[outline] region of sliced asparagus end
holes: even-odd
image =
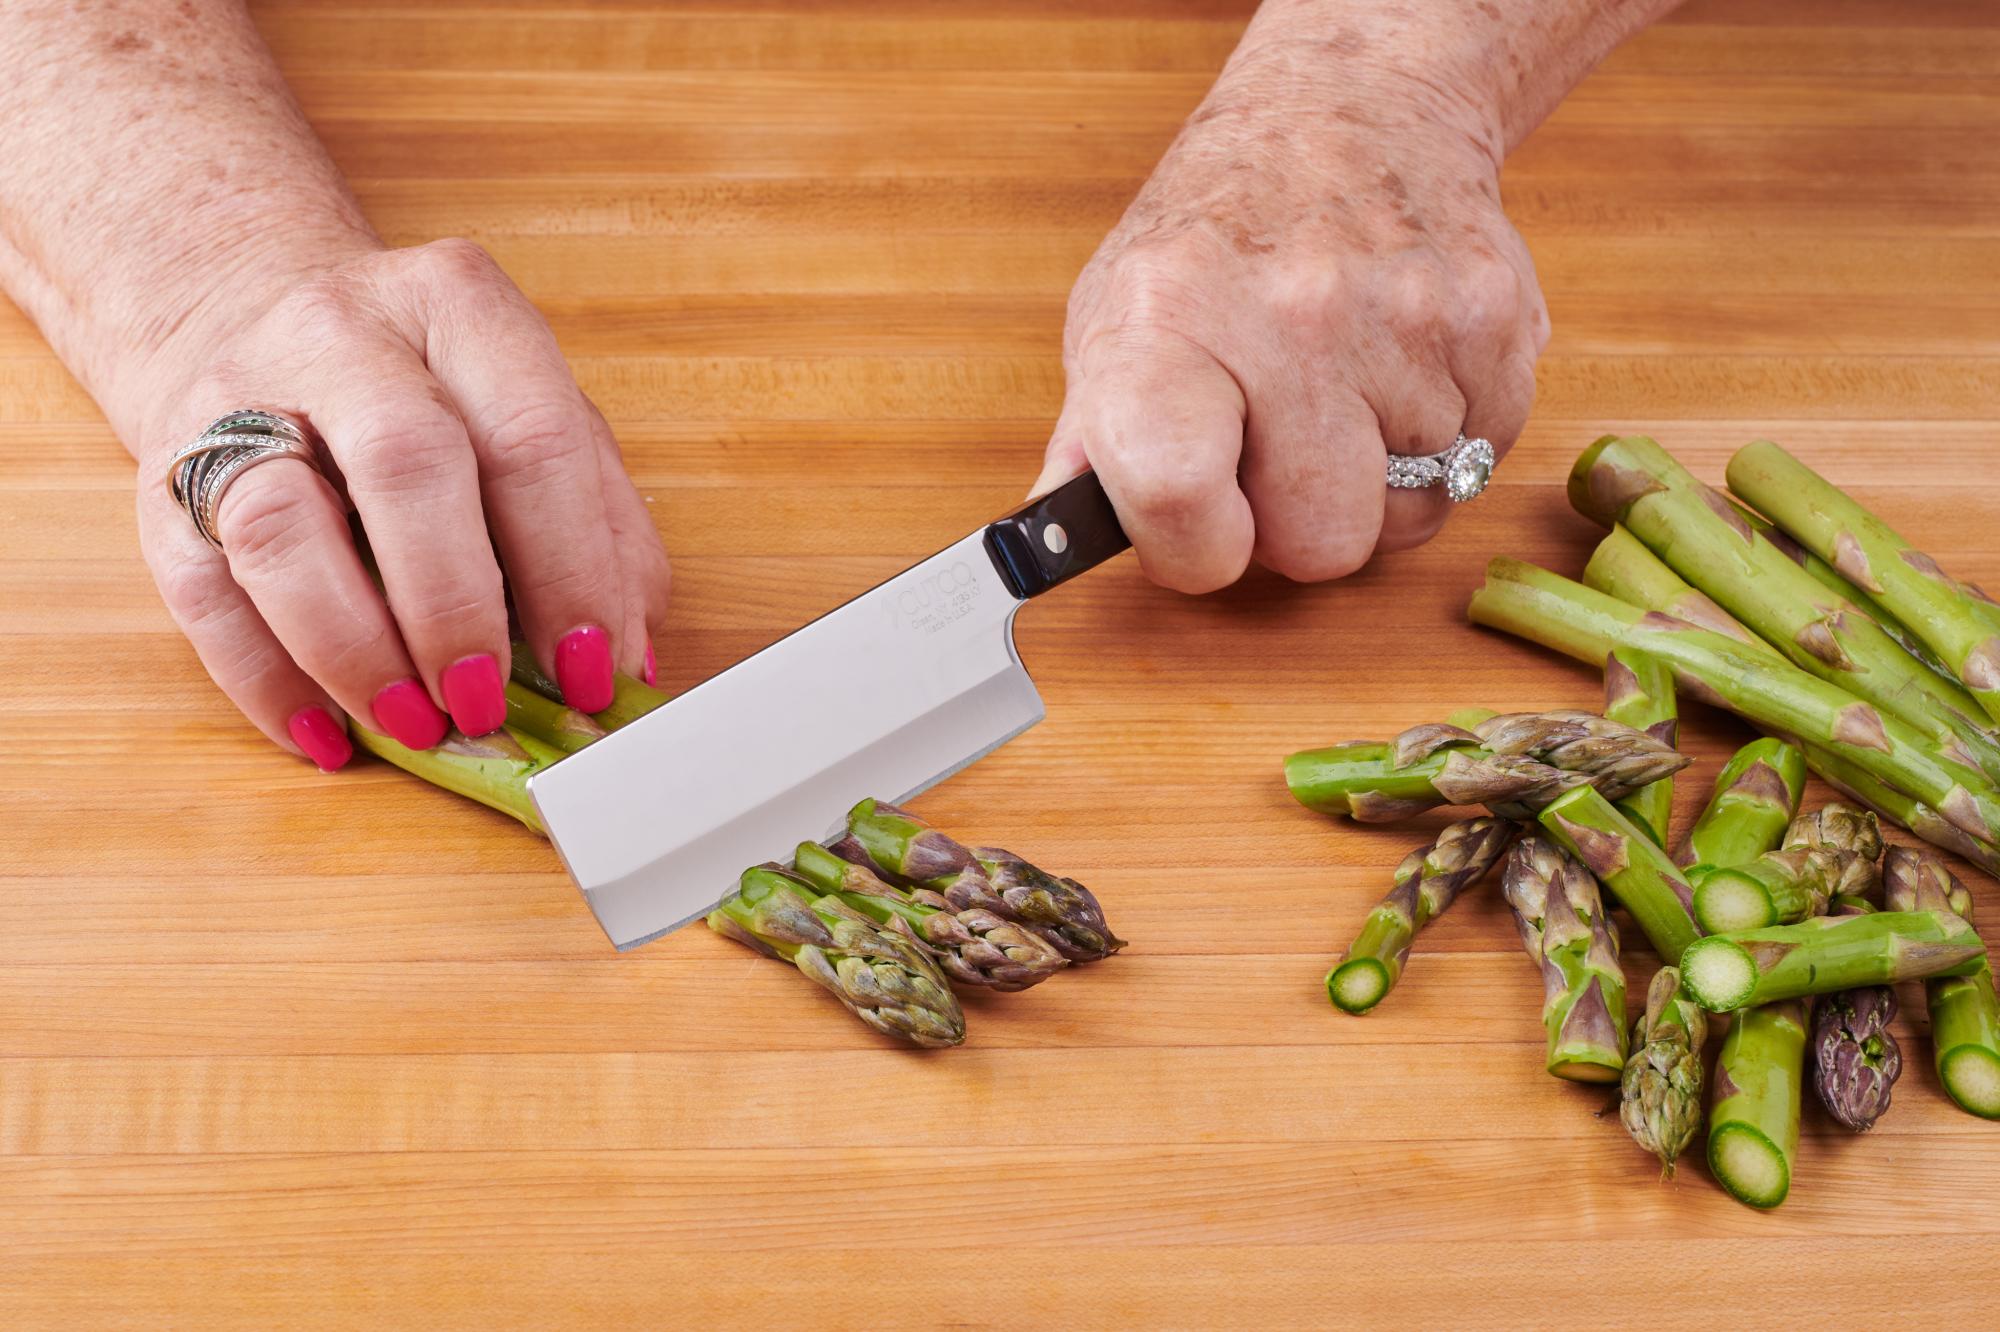
[[[1623,1065],[1604,1062],[1601,1056],[1587,1055],[1576,1057],[1557,1055],[1548,1062],[1547,1071],[1557,1078],[1579,1083],[1608,1085],[1618,1083],[1622,1077]]]
[[[1371,957],[1357,957],[1345,961],[1331,971],[1325,980],[1330,1001],[1342,1011],[1358,1015],[1368,1011],[1381,1001],[1391,987],[1388,972],[1381,960]]]
[[[1712,935],[1764,927],[1778,923],[1778,913],[1767,890],[1754,878],[1725,868],[1712,872],[1700,880],[1694,891],[1694,916],[1704,933]]]
[[[1955,1103],[1968,1112],[1986,1119],[2000,1119],[2000,1058],[1983,1046],[1959,1046],[1937,1056],[1937,1066],[1941,1082]]]
[[[1689,994],[1710,1012],[1727,1012],[1744,1007],[1755,988],[1758,972],[1753,960],[1740,946],[1726,939],[1712,937],[1695,941],[1683,953],[1680,964],[1684,984]]]
[[[1785,1200],[1789,1187],[1789,1167],[1782,1152],[1761,1132],[1747,1124],[1730,1122],[1714,1130],[1708,1139],[1708,1159],[1712,1176],[1737,1200],[1750,1206],[1765,1209],[1774,1208]]]

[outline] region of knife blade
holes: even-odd
[[[1044,705],[1013,644],[1014,617],[1028,600],[1115,556],[1130,545],[1095,474],[1086,473],[956,542],[528,780],[528,789],[553,844],[611,942],[621,950],[640,945],[704,914],[750,865],[787,856],[800,840],[822,840],[838,830],[849,807],[865,796],[904,801],[961,769],[1043,719]]]

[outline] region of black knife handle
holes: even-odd
[[[1120,554],[1131,546],[1095,473],[1088,471],[1030,502],[985,529],[986,546],[1002,576],[1020,599],[1033,597]]]

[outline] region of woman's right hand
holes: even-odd
[[[534,658],[576,707],[592,712],[610,704],[613,670],[653,680],[651,636],[663,617],[670,584],[668,557],[604,418],[579,389],[541,315],[485,252],[467,241],[443,241],[402,251],[363,245],[262,299],[270,276],[245,273],[245,301],[210,301],[217,308],[262,308],[218,345],[185,335],[166,346],[145,378],[151,403],[139,441],[138,517],[143,551],[166,603],[218,685],[267,736],[331,771],[351,756],[342,714],[416,749],[438,743],[449,719],[471,736],[500,726],[510,662],[509,597]],[[215,516],[222,552],[208,546],[166,488],[167,460],[217,416],[246,407],[278,411],[317,434],[326,475],[284,459],[245,471],[226,489]],[[350,503],[381,575],[379,590],[350,535]]]

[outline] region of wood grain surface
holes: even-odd
[[[1967,575],[2000,583],[2000,493],[1986,486],[2000,423],[2000,9],[1970,0],[1711,0],[1619,51],[1509,164],[1505,197],[1538,262],[1555,322],[1535,419],[1492,490],[1432,544],[1335,585],[1299,589],[1265,575],[1201,601],[1155,591],[1126,558],[1030,608],[1019,630],[1049,721],[920,802],[941,823],[1004,841],[1095,886],[1131,951],[1025,995],[971,1000],[968,1045],[937,1056],[890,1048],[786,970],[693,928],[622,957],[609,949],[547,847],[512,824],[367,761],[327,778],[265,745],[214,690],[155,598],[131,532],[132,466],[29,324],[0,309],[0,1322],[10,1326],[928,1326],[1791,1326],[1807,1308],[1841,1326],[1992,1324],[2000,1134],[1943,1101],[1916,1012],[1893,1113],[1859,1138],[1809,1108],[1792,1201],[1769,1216],[1730,1203],[1695,1162],[1668,1185],[1605,1113],[1608,1098],[1541,1073],[1538,987],[1494,890],[1477,891],[1423,936],[1402,988],[1365,1020],[1333,1013],[1319,979],[1420,830],[1336,826],[1288,800],[1277,760],[1301,745],[1388,733],[1462,706],[1595,705],[1593,673],[1462,623],[1484,559],[1503,551],[1576,572],[1595,536],[1561,499],[1569,458],[1604,429],[1651,431],[1705,475],[1759,434],[1790,445]],[[685,688],[1014,503],[1033,475],[1063,388],[1057,347],[1067,286],[1228,52],[1248,0],[712,0],[696,3],[262,4],[258,20],[377,225],[399,243],[465,233],[488,245],[550,316],[584,386],[608,412],[677,560],[677,604],[660,653],[666,684]],[[1691,708],[1683,818],[1742,728]]]

